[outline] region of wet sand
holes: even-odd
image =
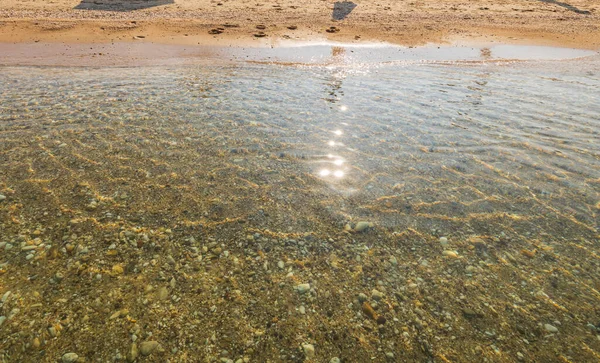
[[[100,43],[130,41],[146,41],[166,44],[201,45],[245,45],[268,46],[280,39],[305,40],[323,39],[348,42],[385,41],[406,45],[420,45],[433,42],[475,41],[553,45],[597,49],[600,45],[600,25],[599,5],[593,0],[555,1],[522,1],[510,0],[492,3],[483,0],[467,1],[365,1],[353,3],[340,3],[313,0],[300,2],[288,0],[270,2],[258,0],[245,2],[197,0],[173,3],[163,2],[92,1],[85,2],[61,0],[41,3],[18,0],[4,0],[0,6],[0,42],[39,42]]]
[[[452,46],[432,45],[417,47],[407,47],[382,42],[342,43],[326,41],[300,41],[280,40],[273,48],[257,47],[162,44],[146,42],[87,43],[0,43],[0,66],[54,66],[105,67],[203,65],[247,63],[275,64],[286,66],[355,66],[360,63],[366,67],[377,64],[382,65],[420,63],[508,63],[527,61],[552,60],[560,61],[596,56],[598,52],[584,49],[515,45],[487,45]]]

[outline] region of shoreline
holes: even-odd
[[[582,49],[531,45],[515,45],[498,43],[442,44],[428,44],[421,46],[401,46],[390,43],[376,42],[347,43],[326,41],[287,41],[278,41],[271,47],[249,46],[193,45],[165,44],[146,42],[84,43],[0,43],[0,66],[97,67],[132,67],[198,65],[219,65],[244,63],[251,64],[272,64],[286,66],[333,66],[365,69],[374,66],[417,63],[458,64],[509,63],[535,61],[574,61],[599,56],[600,52]]]

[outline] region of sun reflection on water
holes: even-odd
[[[319,171],[319,175],[323,177],[326,177],[330,175],[332,173],[327,169],[323,169]]]

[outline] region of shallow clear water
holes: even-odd
[[[204,157],[214,157],[229,177],[247,179],[243,174],[253,174],[249,182],[272,190],[272,197],[290,203],[300,197],[283,188],[291,176],[311,180],[300,200],[312,199],[341,219],[369,218],[381,225],[393,228],[459,228],[464,221],[481,222],[487,213],[505,221],[497,226],[489,225],[484,228],[521,228],[532,233],[540,232],[541,219],[565,220],[568,224],[542,227],[561,234],[573,229],[595,230],[599,223],[597,215],[600,171],[599,125],[600,105],[600,75],[597,58],[584,61],[531,62],[515,64],[441,65],[370,66],[286,67],[271,65],[254,65],[158,68],[4,68],[0,76],[0,124],[4,162],[17,169],[42,150],[59,158],[71,172],[79,173],[78,168],[102,169],[103,176],[92,175],[90,181],[99,184],[123,168],[144,169],[150,159],[167,167],[161,172],[149,171],[150,178],[164,177],[171,165],[180,174],[211,172],[202,165]],[[31,178],[51,178],[33,167]],[[127,158],[103,159],[111,151]],[[52,149],[53,143],[67,142],[68,148]],[[172,164],[179,153],[189,162]]]
[[[597,303],[600,296],[598,231],[600,218],[600,57],[558,61],[497,62],[338,62],[339,48],[327,65],[292,65],[237,63],[159,67],[88,68],[0,67],[0,193],[6,197],[0,203],[0,271],[4,290],[13,291],[0,313],[9,316],[2,350],[7,361],[55,359],[72,350],[94,362],[129,358],[141,340],[158,341],[165,349],[150,354],[158,361],[214,361],[221,358],[301,362],[315,346],[318,362],[340,356],[344,362],[391,361],[512,362],[525,357],[531,361],[593,361],[600,349]]]

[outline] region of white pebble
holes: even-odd
[[[448,245],[448,239],[445,237],[440,237],[439,240],[440,244],[445,247]]]

